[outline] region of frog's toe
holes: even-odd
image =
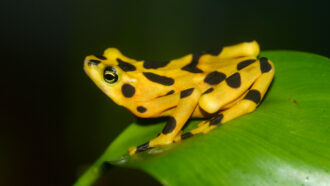
[[[179,135],[178,134],[174,140],[175,142],[179,142],[185,139],[192,137],[194,134],[192,132],[189,132]]]
[[[149,142],[143,144],[142,145],[130,147],[128,150],[131,157],[133,155],[136,153],[144,151],[150,148],[149,146]]]
[[[182,139],[181,135],[177,135],[174,139],[174,142],[180,142]]]
[[[129,153],[130,156],[134,155],[136,153],[137,149],[137,147],[135,146],[133,146],[128,149]]]

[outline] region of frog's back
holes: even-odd
[[[190,54],[183,57],[166,62],[151,62],[143,61],[143,67],[140,71],[156,74],[160,76],[171,78],[175,80],[173,87],[178,91],[186,89],[192,87],[197,87],[204,91],[209,88],[216,84],[213,82],[223,80],[238,71],[239,64],[246,63],[252,63],[256,60],[256,56],[247,56],[232,58],[222,58],[218,55],[207,54]]]

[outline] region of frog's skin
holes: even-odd
[[[126,57],[117,48],[110,48],[105,50],[103,56],[87,56],[84,63],[84,70],[97,86],[117,104],[125,107],[137,116],[145,118],[168,116],[168,122],[160,134],[155,138],[146,143],[136,147],[129,148],[129,154],[132,155],[136,153],[150,148],[164,145],[179,141],[196,134],[208,132],[221,124],[245,114],[249,113],[255,110],[265,94],[273,78],[275,70],[272,62],[266,58],[257,58],[259,51],[259,44],[255,41],[241,43],[236,45],[224,47],[217,53],[190,54],[183,57],[166,62],[161,62],[139,61]],[[205,118],[210,118],[199,124],[198,127],[182,135],[181,132],[182,128],[190,117]]]

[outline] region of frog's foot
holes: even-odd
[[[221,124],[221,120],[223,119],[223,115],[222,113],[217,116],[209,120],[201,122],[198,124],[197,128],[194,129],[186,133],[179,135],[177,135],[174,141],[176,142],[180,142],[180,141],[191,137],[197,134],[203,133],[207,133]]]
[[[140,152],[145,151],[152,148],[161,146],[170,144],[174,142],[173,135],[169,135],[161,134],[159,136],[151,140],[150,141],[138,146],[135,146],[131,147],[128,149],[129,153],[131,156],[135,154],[136,153]]]

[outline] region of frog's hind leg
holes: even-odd
[[[265,94],[273,78],[274,74],[274,68],[273,68],[266,72],[268,73],[264,73],[259,77],[258,77],[251,87],[247,92],[244,97],[235,104],[227,109],[222,111],[216,116],[209,120],[201,122],[198,127],[188,132],[181,135],[176,136],[175,141],[176,142],[180,141],[187,138],[200,133],[207,133],[221,124],[223,124],[242,115],[249,113],[255,110],[258,105],[261,101]],[[266,60],[265,58],[261,60]]]

